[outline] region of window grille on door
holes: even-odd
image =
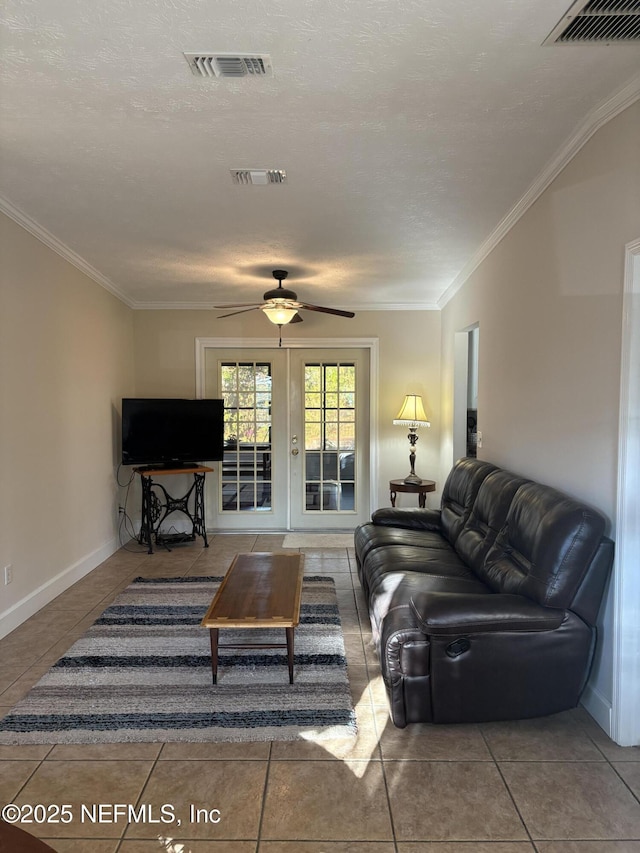
[[[272,453],[271,436],[272,414],[272,372],[270,363],[244,362],[221,362],[220,367],[220,385],[225,411],[225,443],[221,482],[221,512],[253,512],[268,511],[272,509]]]
[[[305,387],[304,406],[305,501],[307,511],[354,511],[356,503],[355,486],[356,446],[355,442],[356,372],[354,363],[306,363],[304,370]]]

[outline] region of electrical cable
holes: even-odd
[[[124,497],[124,503],[119,505],[119,514],[118,537],[121,549],[131,553],[145,553],[146,549],[143,545],[139,548],[133,548],[129,547],[129,542],[134,541],[140,544],[135,532],[133,521],[127,512],[127,506],[130,490],[135,477],[135,472],[132,470],[128,482],[124,483],[120,482],[119,476],[122,465],[119,463],[116,473],[116,481],[119,487],[126,489]],[[123,530],[130,537],[125,541],[123,535]]]

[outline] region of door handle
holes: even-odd
[[[291,450],[291,454],[296,457],[299,453],[299,449],[296,447],[295,447]]]

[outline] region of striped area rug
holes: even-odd
[[[223,742],[307,739],[312,740],[355,735],[356,729],[334,581],[326,576],[304,576],[300,624],[295,631],[295,684],[289,685],[286,649],[220,650],[218,684],[212,685],[209,632],[199,624],[223,577],[136,579],[0,723],[0,744],[160,742]],[[243,631],[220,631],[220,642],[284,642],[284,630],[269,629],[268,638],[259,630]]]

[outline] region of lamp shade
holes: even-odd
[[[396,418],[393,422],[394,425],[406,425],[415,427],[424,426],[429,427],[430,423],[425,414],[421,395],[406,395],[401,408]]]
[[[297,313],[297,308],[291,307],[285,304],[277,304],[273,305],[265,305],[262,309],[263,311],[271,322],[277,325],[285,325],[289,323]]]

